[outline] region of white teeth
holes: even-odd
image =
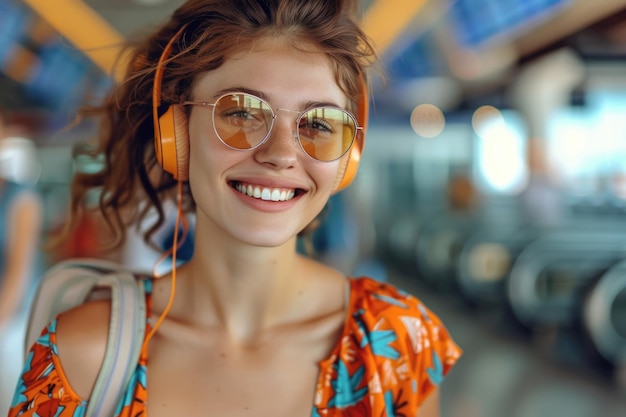
[[[274,188],[274,189],[242,184],[238,183],[235,188],[240,192],[246,194],[255,198],[259,198],[266,201],[287,201],[292,199],[295,194],[295,190],[291,189],[280,189]]]

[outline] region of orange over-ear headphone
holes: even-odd
[[[189,150],[188,118],[182,105],[178,104],[169,105],[165,112],[159,116],[159,108],[161,104],[161,91],[165,62],[169,57],[174,44],[187,26],[183,26],[172,38],[165,47],[158,61],[154,77],[153,100],[154,142],[157,161],[165,171],[171,173],[175,179],[182,181],[188,180]],[[340,169],[334,189],[337,192],[347,187],[353,181],[358,168],[365,141],[368,113],[368,97],[367,86],[364,79],[360,76],[361,84],[361,96],[358,102],[356,117],[358,125],[363,128],[359,130],[351,148],[341,160]]]
[[[174,43],[187,26],[183,26],[172,38],[164,48],[157,64],[154,77],[153,94],[153,100],[154,145],[157,161],[165,171],[171,173],[175,179],[182,181],[188,180],[189,140],[187,118],[182,105],[177,104],[169,105],[165,112],[159,117],[159,108],[161,104],[161,91],[165,62],[169,57]]]

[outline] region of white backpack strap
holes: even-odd
[[[70,265],[63,263],[50,268],[45,274],[36,290],[31,307],[25,341],[25,352],[27,353],[40,336],[40,332],[59,314],[85,302],[101,277],[102,273],[87,267]]]
[[[125,267],[113,262],[96,259],[71,259],[57,263],[47,270],[38,285],[31,305],[26,333],[24,350],[26,354],[39,337],[42,331],[54,317],[63,312],[82,304],[92,297],[93,292],[98,286],[98,281],[105,275],[112,272],[130,272]],[[137,271],[137,275],[151,275]],[[105,298],[111,298],[108,293]]]
[[[123,395],[124,390],[137,366],[145,334],[146,316],[145,291],[142,280],[137,280],[134,275],[121,265],[106,261],[87,259],[77,259],[61,262],[48,270],[38,286],[31,309],[25,340],[25,351],[29,350],[39,337],[41,331],[57,315],[98,296],[98,292],[111,299],[111,310],[109,331],[105,356],[87,407],[86,417],[112,417]]]
[[[99,374],[90,397],[86,412],[86,417],[104,417],[113,416],[128,384],[137,367],[145,334],[146,312],[145,297],[143,287],[139,287],[133,275],[129,273],[111,273],[105,277],[106,282],[102,282],[103,285],[109,284],[111,289],[112,297],[111,313],[106,352]]]

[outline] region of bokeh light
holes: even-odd
[[[495,123],[498,124],[504,124],[504,119],[502,114],[499,109],[489,105],[479,107],[473,114],[472,119],[472,127],[475,132],[478,136],[483,137],[485,132],[489,127]]]
[[[410,118],[410,124],[415,133],[424,138],[432,138],[438,136],[444,130],[446,122],[444,114],[437,106],[430,104],[421,104],[412,111]]]

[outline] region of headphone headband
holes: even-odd
[[[176,163],[178,159],[177,155],[178,151],[176,142],[175,125],[173,118],[169,124],[164,120],[171,118],[169,114],[169,109],[161,116],[159,116],[159,109],[161,105],[161,90],[165,67],[165,61],[169,58],[174,45],[188,25],[183,25],[168,42],[164,48],[158,60],[154,75],[152,101],[153,105],[154,141],[155,152],[158,163],[162,166],[164,170],[173,174],[175,179],[179,179],[179,170]],[[164,116],[166,118],[161,121]]]

